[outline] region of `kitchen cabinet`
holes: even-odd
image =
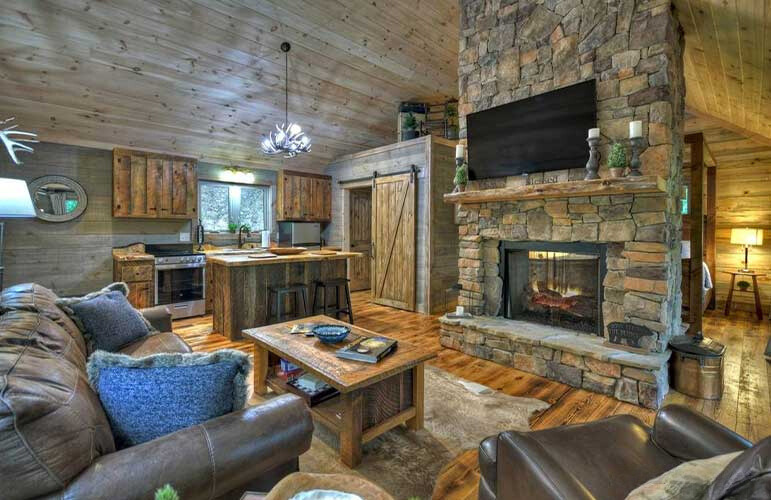
[[[278,220],[289,221],[323,222],[331,220],[331,176],[289,171],[284,170],[279,173],[277,189],[277,204]]]
[[[150,255],[147,260],[125,260],[119,257],[115,257],[113,263],[113,279],[117,282],[125,282],[129,288],[129,292],[128,299],[132,306],[138,309],[152,307],[154,304],[154,263]]]
[[[113,217],[150,218],[180,218],[193,219],[197,218],[197,163],[195,159],[122,149],[114,149],[113,154]]]

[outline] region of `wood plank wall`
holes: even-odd
[[[725,123],[701,116],[690,116],[686,122],[686,132],[703,131],[707,143],[716,163],[717,191],[717,229],[716,233],[717,247],[717,271],[715,277],[718,309],[724,307],[731,276],[723,272],[743,267],[744,247],[730,244],[730,230],[734,227],[744,227],[763,228],[765,232],[764,243],[761,247],[751,247],[749,259],[751,268],[768,276],[758,279],[764,315],[771,313],[771,141],[748,136],[737,129],[728,130]],[[754,299],[752,293],[735,293],[733,301],[735,309],[754,311]]]
[[[179,243],[179,233],[191,231],[190,221],[169,221],[130,219],[117,219],[112,217],[112,151],[47,143],[34,144],[35,154],[21,154],[24,166],[14,166],[6,155],[0,155],[0,177],[24,178],[27,182],[43,175],[62,175],[72,178],[82,185],[88,195],[88,208],[77,220],[61,223],[51,223],[36,219],[5,219],[5,250],[3,258],[5,266],[4,286],[25,282],[36,282],[52,289],[60,295],[82,294],[102,287],[112,281],[112,248],[140,241],[147,243]]]

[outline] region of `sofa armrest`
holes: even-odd
[[[172,332],[172,316],[166,306],[155,306],[157,307],[146,308],[139,311],[152,326],[160,332]]]
[[[537,500],[549,500],[557,498],[576,500],[595,500],[595,498],[583,484],[572,474],[561,466],[540,444],[527,433],[513,432],[505,432],[498,435],[497,452],[497,487],[496,498],[502,499],[519,498]]]
[[[294,460],[310,448],[313,426],[309,410],[301,399],[292,395],[285,395],[260,405],[229,414],[148,442],[105,455],[96,460],[70,483],[61,493],[61,498],[105,498],[146,499],[153,498],[155,490],[168,483],[175,488],[183,499],[215,498],[234,490],[244,489],[262,475]]]
[[[682,405],[667,405],[657,412],[652,432],[652,438],[655,444],[672,456],[686,461],[709,458],[717,455],[744,450],[752,446],[751,442],[726,427],[711,419]]]

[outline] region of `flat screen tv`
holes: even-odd
[[[529,173],[584,167],[588,158],[587,134],[590,128],[596,127],[596,99],[595,80],[585,82],[468,115],[467,126],[469,179],[478,179],[511,176]]]

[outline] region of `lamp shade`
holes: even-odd
[[[0,178],[0,218],[4,218],[35,217],[35,211],[26,181],[20,179],[4,178]]]
[[[730,244],[747,245],[754,246],[763,244],[763,229],[741,228],[731,228],[731,235]]]

